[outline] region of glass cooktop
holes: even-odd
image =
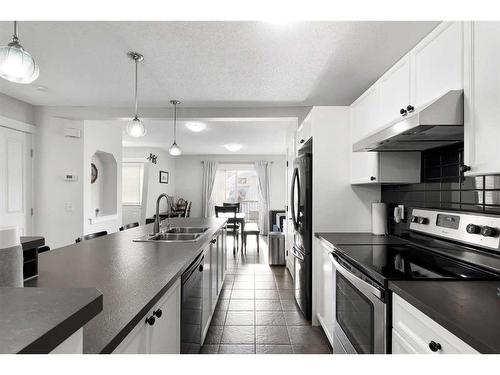
[[[362,271],[378,281],[384,284],[389,280],[424,279],[499,279],[500,276],[481,270],[478,268],[462,263],[411,244],[388,244],[384,245],[341,245],[338,254],[356,267],[361,269]]]

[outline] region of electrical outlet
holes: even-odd
[[[72,202],[66,202],[65,205],[65,211],[68,212],[73,212],[73,206]]]

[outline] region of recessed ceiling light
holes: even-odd
[[[206,124],[202,122],[196,121],[190,121],[185,124],[186,127],[193,132],[198,133],[196,132],[200,132],[206,129]]]
[[[43,85],[31,85],[33,86],[35,90],[43,92],[47,92],[48,91],[48,87]]]
[[[227,150],[231,152],[235,152],[239,151],[242,147],[242,145],[240,144],[225,144],[224,146]]]

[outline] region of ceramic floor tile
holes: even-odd
[[[260,290],[255,290],[255,299],[273,299],[277,300],[280,298],[277,290],[271,290],[264,289]]]
[[[273,281],[255,281],[255,287],[256,291],[258,289],[273,290],[277,289],[277,286],[275,282]]]
[[[330,354],[333,352],[329,349],[331,348],[327,345],[292,345],[294,355],[295,354]]]
[[[255,345],[229,345],[223,344],[225,345],[220,345],[218,354],[255,354]]]
[[[256,354],[293,354],[293,349],[291,345],[257,345],[256,348]]]
[[[255,309],[258,311],[280,311],[283,309],[279,300],[255,300]]]
[[[220,310],[214,312],[211,322],[211,325],[216,326],[224,325],[227,313],[227,311],[226,310],[222,311]]]
[[[221,344],[255,344],[255,326],[229,326],[225,325],[224,328],[221,340]]]
[[[292,345],[327,345],[328,342],[325,336],[319,327],[305,326],[288,326],[288,331],[290,339]]]
[[[222,326],[210,326],[206,335],[204,344],[218,344],[220,343],[224,327]]]
[[[286,323],[283,313],[280,311],[256,311],[255,314],[255,324],[258,325],[266,326],[270,325],[274,326],[281,325],[285,325]]]
[[[253,311],[255,308],[254,300],[252,299],[246,299],[248,300],[242,299],[240,300],[236,299],[232,299],[229,304],[228,310],[232,310],[232,311],[236,310],[239,311]]]
[[[203,345],[200,352],[202,354],[217,354],[219,349],[219,345],[217,344],[206,344],[208,345]]]
[[[286,326],[255,326],[255,339],[257,344],[290,344],[290,340]]]
[[[286,325],[293,326],[306,326],[311,325],[310,321],[306,320],[302,313],[299,311],[284,311],[283,313],[285,321],[286,321]]]
[[[254,289],[236,289],[234,290],[233,290],[231,295],[231,299],[254,299],[255,295]]]
[[[238,289],[254,289],[254,282],[235,282],[233,285],[233,290]]]
[[[255,317],[255,315],[254,311],[228,311],[225,322],[225,324],[231,326],[231,325],[235,326],[239,325],[244,326],[253,326],[255,322],[254,315]]]

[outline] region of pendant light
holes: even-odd
[[[14,33],[11,42],[6,46],[0,47],[0,77],[12,82],[27,84],[31,83],[37,79],[39,75],[39,68],[32,56],[26,51],[24,49],[20,43],[18,36],[17,21],[14,21]]]
[[[130,52],[127,54],[135,63],[135,114],[133,119],[128,123],[126,128],[127,134],[133,137],[141,137],[145,136],[146,132],[146,128],[142,122],[138,117],[138,63],[144,60],[144,58],[142,54],[135,52]]]
[[[174,139],[173,143],[169,149],[169,154],[173,156],[178,156],[182,154],[182,152],[181,148],[177,145],[176,140],[176,130],[177,110],[177,105],[181,103],[180,101],[176,100],[171,100],[170,103],[174,105]]]

